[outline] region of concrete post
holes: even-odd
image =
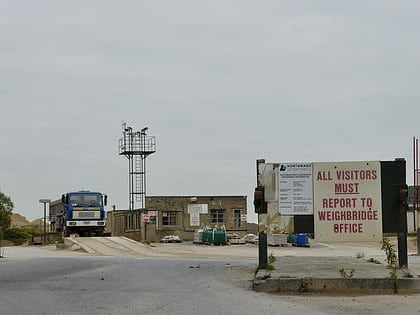
[[[408,267],[408,263],[407,244],[407,234],[405,233],[398,233],[398,253],[399,267],[402,268],[406,268]]]
[[[399,226],[397,239],[398,241],[398,253],[399,267],[402,268],[407,268],[408,266],[408,256],[407,235],[408,235],[407,228],[407,215],[408,205],[406,206],[402,206],[402,209],[400,210],[399,221]]]
[[[267,234],[264,232],[260,232],[259,235],[259,267],[263,268],[263,267],[267,266],[268,262],[268,258],[267,241]]]

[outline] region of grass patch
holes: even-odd
[[[403,277],[406,278],[414,278],[414,274],[413,276],[410,272],[411,271],[405,270],[403,272]]]
[[[372,258],[368,259],[367,262],[370,262],[376,264],[381,264],[381,262],[376,259]]]
[[[258,270],[265,270],[270,271],[275,270],[275,269],[274,265],[273,265],[269,263],[270,264],[264,265],[260,265],[258,268]]]
[[[341,268],[339,272],[340,272],[340,275],[344,278],[352,278],[354,274],[355,270],[354,269],[346,270],[343,268]]]

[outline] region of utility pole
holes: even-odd
[[[44,212],[43,210],[43,244],[47,243],[46,242],[47,227],[46,222],[47,217],[46,214],[46,205],[50,203],[51,200],[49,199],[39,199],[40,204],[41,203],[43,203],[44,207],[43,208]]]

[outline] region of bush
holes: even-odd
[[[41,235],[42,231],[34,229],[15,227],[6,230],[4,234],[4,239],[7,240],[11,241],[16,245],[22,245],[29,237]]]

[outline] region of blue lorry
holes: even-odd
[[[105,227],[106,219],[105,207],[107,204],[107,195],[98,192],[84,191],[79,191],[75,192],[70,192],[63,194],[61,199],[50,202],[49,213],[50,223],[52,232],[63,233],[65,237],[73,234],[77,234],[80,236],[90,236],[94,235],[98,236],[103,235]]]

